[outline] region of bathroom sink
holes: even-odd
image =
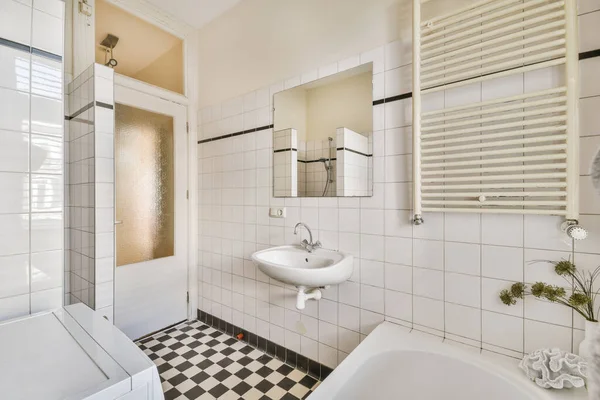
[[[275,247],[252,253],[252,259],[261,271],[270,277],[279,281],[299,287],[316,288],[342,283],[351,277],[353,269],[353,256],[336,251],[320,248],[310,252],[300,246],[289,245]]]

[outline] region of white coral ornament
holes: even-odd
[[[539,386],[546,389],[578,388],[583,387],[588,374],[588,364],[580,357],[571,353],[564,352],[557,348],[551,349],[540,349],[524,357],[519,366],[526,374],[527,376]]]

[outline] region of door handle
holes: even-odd
[[[121,220],[116,220],[114,223],[114,225],[119,225],[123,223],[123,221]]]

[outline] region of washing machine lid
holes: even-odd
[[[0,324],[0,384],[3,399],[34,399],[63,400],[94,399],[100,395],[104,398],[116,398],[131,391],[130,377],[77,323],[70,315],[60,309],[51,313],[44,313],[10,321]]]

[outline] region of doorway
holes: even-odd
[[[116,261],[115,284],[115,325],[131,338],[136,339],[187,319],[188,253],[187,183],[188,179],[187,164],[186,107],[124,86],[115,85],[115,237]]]

